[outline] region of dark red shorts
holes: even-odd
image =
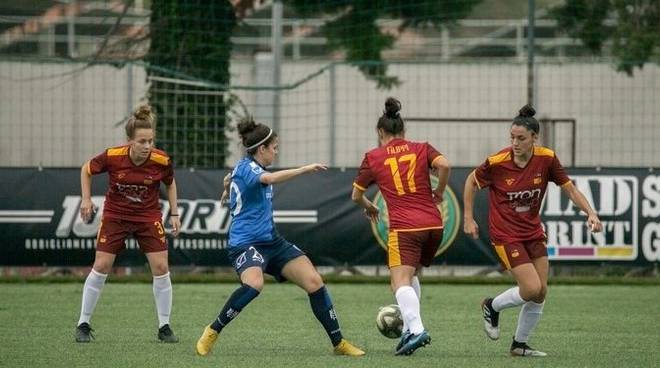
[[[391,268],[396,266],[405,265],[414,267],[423,266],[428,267],[434,258],[441,243],[443,235],[443,228],[433,229],[409,231],[390,231],[388,237],[388,245],[387,249],[388,255],[388,267]]]
[[[130,236],[136,239],[142,251],[146,253],[163,251],[168,250],[165,231],[161,221],[143,222],[136,222],[104,217],[101,221],[97,237],[96,249],[107,253],[118,254],[125,249],[125,240]]]
[[[513,242],[507,243],[496,241],[492,243],[501,264],[507,270],[526,263],[532,263],[532,259],[540,258],[548,255],[547,253],[546,238],[539,239],[521,242]]]

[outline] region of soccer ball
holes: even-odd
[[[386,337],[394,339],[398,338],[402,335],[403,321],[399,306],[395,304],[380,307],[376,319],[376,325],[380,333]]]

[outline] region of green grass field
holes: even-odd
[[[307,296],[293,285],[267,284],[260,297],[247,307],[222,333],[214,351],[207,358],[194,355],[194,345],[205,324],[210,322],[236,285],[228,284],[176,284],[172,325],[181,343],[168,345],[157,342],[155,309],[150,284],[113,284],[111,280],[106,286],[92,321],[97,339],[90,344],[75,344],[73,334],[79,311],[82,283],[44,284],[0,284],[0,367],[7,367],[287,367],[509,367],[526,366],[573,367],[655,367],[660,360],[660,321],[660,289],[656,286],[551,286],[542,321],[530,344],[547,352],[550,356],[533,360],[508,357],[508,349],[517,319],[517,310],[507,310],[501,315],[502,337],[498,342],[489,341],[482,331],[478,305],[481,298],[504,289],[504,285],[431,285],[423,287],[422,311],[425,324],[434,342],[409,357],[395,357],[392,352],[396,341],[384,338],[376,330],[374,321],[377,308],[393,301],[386,284],[329,284],[345,337],[367,350],[366,357],[354,358],[334,356],[327,338],[311,312]]]

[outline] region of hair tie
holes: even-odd
[[[273,132],[274,131],[270,128],[269,127],[269,132],[265,138],[253,145],[247,148],[248,151],[258,147],[259,146],[268,140],[271,136]]]

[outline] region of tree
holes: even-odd
[[[393,47],[396,38],[393,34],[384,33],[375,22],[380,18],[401,19],[400,31],[410,28],[432,27],[439,29],[445,25],[449,25],[467,16],[480,0],[446,0],[440,1],[414,0],[321,0],[312,2],[304,0],[284,0],[283,3],[292,6],[303,18],[328,14],[331,18],[322,28],[323,35],[327,38],[329,47],[335,50],[342,50],[346,52],[346,60],[357,65],[367,78],[375,80],[379,88],[389,88],[400,83],[396,77],[387,75],[387,66],[383,63],[382,52]]]
[[[150,31],[151,44],[146,59],[150,66],[149,75],[162,75],[164,70],[174,71],[202,80],[211,81],[225,86],[230,84],[229,66],[231,50],[230,36],[236,24],[233,6],[227,1],[153,0],[151,8]],[[227,153],[227,140],[225,134],[227,123],[228,96],[204,94],[209,90],[192,86],[184,86],[188,92],[182,93],[178,89],[184,87],[161,84],[156,82],[151,84],[149,94],[151,104],[155,107],[158,115],[157,126],[157,141],[160,147],[166,150],[173,158],[177,165],[187,167],[223,167]]]
[[[210,1],[188,0],[152,0],[149,36],[151,42],[146,60],[149,64],[149,75],[169,75],[177,73],[226,86],[230,85],[229,65],[232,47],[230,38],[239,17],[245,16],[258,4],[260,0],[226,0]],[[393,46],[396,36],[382,32],[376,22],[380,18],[400,19],[399,32],[408,28],[427,27],[439,28],[467,16],[479,0],[320,0],[316,1],[296,0],[284,0],[283,3],[290,6],[302,17],[327,16],[328,21],[321,30],[332,49],[345,51],[347,60],[355,64],[369,78],[376,81],[378,87],[389,88],[399,83],[396,77],[387,75],[387,67],[382,58],[381,53]],[[177,165],[187,167],[223,167],[227,156],[227,139],[225,134],[231,101],[228,92],[215,101],[202,98],[204,88],[185,85],[186,92],[180,94],[182,87],[153,82],[150,86],[149,97],[158,114],[157,143],[172,156]]]
[[[631,75],[636,67],[641,69],[645,63],[657,58],[656,52],[660,47],[660,0],[566,0],[565,4],[554,9],[551,14],[557,19],[559,26],[565,29],[571,36],[581,39],[585,46],[595,54],[601,54],[604,45],[608,40],[612,40],[612,52],[618,63],[617,69]]]

